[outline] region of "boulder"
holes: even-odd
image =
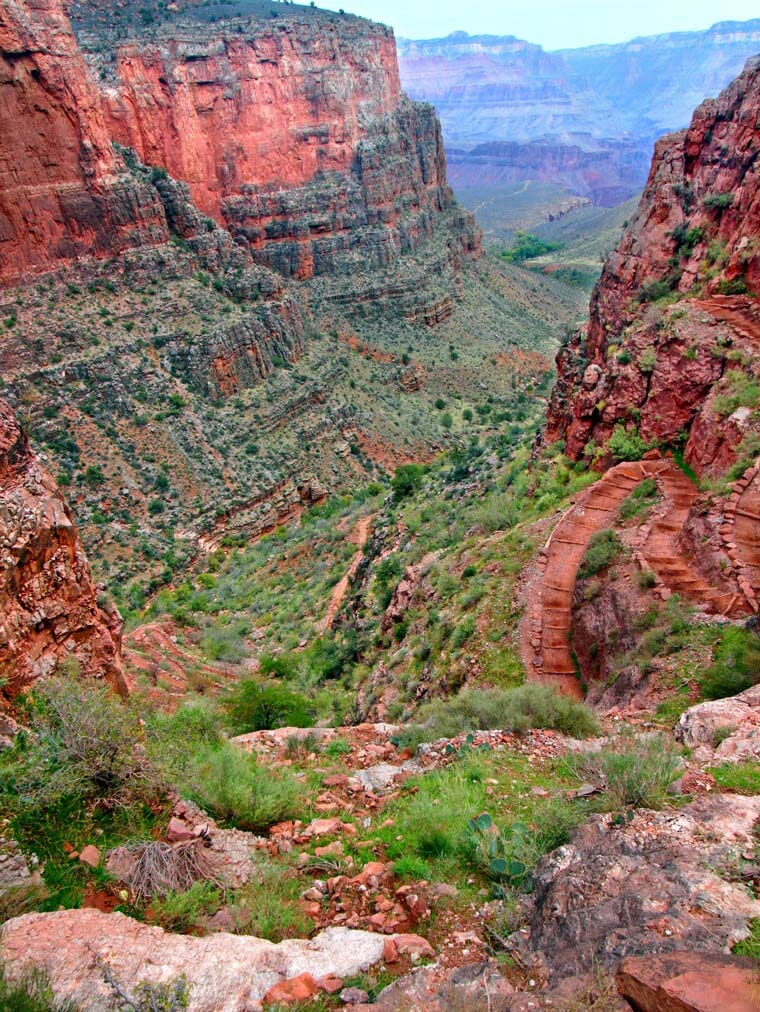
[[[48,975],[57,1000],[69,1000],[84,1012],[104,1012],[112,995],[103,973],[105,967],[116,980],[131,988],[143,981],[163,985],[184,975],[189,988],[189,1012],[242,1012],[262,1001],[275,986],[309,974],[315,981],[325,977],[352,978],[381,960],[386,937],[378,934],[338,927],[329,928],[310,939],[286,940],[276,944],[259,938],[218,933],[201,938],[175,934],[136,921],[120,913],[107,914],[92,908],[28,914],[7,921],[0,930],[0,947],[8,980],[19,981],[30,966],[39,967]]]
[[[731,733],[719,743],[715,751],[715,759],[724,762],[735,762],[760,758],[760,683],[733,697],[701,703],[690,708],[682,714],[674,730],[675,738],[687,746],[713,749],[716,732],[731,728]]]
[[[715,870],[737,866],[746,850],[754,846],[754,826],[760,814],[760,797],[703,793],[679,811],[637,811],[633,819],[619,826],[611,815],[594,816],[578,830],[571,842],[542,858],[534,872],[535,891],[524,900],[528,932],[510,935],[510,944],[518,960],[554,987],[563,978],[588,974],[594,966],[611,971],[626,956],[656,954],[688,948],[708,954],[718,954],[747,934],[749,920],[760,916],[760,901],[751,897],[740,880],[732,882]]]
[[[670,953],[628,958],[621,963],[616,978],[619,992],[640,1012],[757,1012],[760,1005],[757,976],[757,965],[754,960],[717,953],[709,954],[691,951],[678,951]]]

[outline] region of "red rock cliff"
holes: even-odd
[[[617,248],[609,257],[592,296],[588,328],[576,334],[558,356],[559,377],[548,412],[546,440],[565,439],[568,455],[578,459],[591,441],[603,447],[617,427],[651,445],[672,446],[685,443],[686,458],[699,473],[721,473],[749,449],[755,399],[747,393],[760,353],[760,165],[760,60],[752,60],[743,74],[716,99],[701,104],[688,129],[659,141],[639,209]]]
[[[201,26],[187,10],[179,20],[121,42],[83,34],[88,59],[101,86],[104,113],[113,139],[135,150],[142,161],[188,183],[194,203],[250,248],[255,261],[295,278],[353,270],[344,254],[361,254],[364,266],[383,266],[431,235],[436,219],[455,206],[448,186],[440,127],[430,107],[409,102],[400,93],[395,42],[391,29],[359,19],[286,10],[276,21],[247,16]],[[460,222],[463,249],[477,252],[478,238]]]
[[[73,656],[80,664],[84,675],[106,679],[117,691],[126,692],[127,686],[119,659],[121,619],[117,612],[106,613],[99,605],[90,570],[69,511],[50,476],[41,467],[7,402],[0,401],[0,671],[5,679],[1,696],[11,697],[43,675],[49,674],[60,661]]]
[[[356,20],[316,22],[283,17],[282,23],[248,20],[242,33],[211,28],[164,26],[161,38],[120,44],[115,53],[115,81],[103,87],[103,106],[112,138],[134,149],[145,163],[165,167],[172,176],[187,182],[197,207],[220,220],[222,200],[247,185],[293,188],[309,182],[317,173],[350,171],[369,124],[395,110],[400,92],[393,33],[386,27]]]
[[[122,174],[123,167],[111,145],[97,90],[92,83],[60,0],[5,0],[0,7],[0,282],[84,254],[105,255],[132,245],[168,239],[160,203],[151,188],[138,186]]]

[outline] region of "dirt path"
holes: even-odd
[[[325,615],[318,625],[320,633],[331,629],[340,608],[348,592],[350,584],[357,571],[363,557],[363,550],[371,534],[372,526],[377,514],[372,514],[359,520],[348,540],[357,545],[358,549],[351,562],[348,569],[338,582],[333,589],[327,611]]]
[[[699,491],[671,460],[655,458],[619,464],[609,470],[600,480],[580,494],[558,523],[541,553],[538,576],[525,591],[526,609],[521,630],[521,651],[530,679],[554,684],[562,692],[576,696],[582,695],[571,650],[572,601],[579,567],[592,536],[599,531],[613,526],[623,501],[644,478],[655,477],[664,497],[664,505],[648,531],[641,554],[667,591],[698,601],[709,611],[725,614],[737,612],[746,613],[746,603],[740,594],[732,594],[712,588],[686,559],[678,546],[677,538]],[[757,559],[760,566],[760,540],[755,536]],[[760,517],[760,488],[755,508]]]
[[[727,324],[743,337],[760,344],[760,309],[756,301],[744,296],[726,296],[714,295],[702,300],[696,301],[694,305],[707,312],[716,319]]]

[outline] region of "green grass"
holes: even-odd
[[[259,764],[255,757],[229,744],[194,755],[178,784],[184,795],[198,804],[217,819],[241,829],[259,832],[284,819],[298,817],[304,813],[298,783],[288,771],[269,770]]]
[[[735,955],[751,957],[760,963],[760,918],[754,918],[749,923],[750,933],[748,937],[734,946],[733,951]]]
[[[500,831],[506,836],[517,822],[530,827],[531,851],[529,866],[544,852],[564,842],[572,827],[582,820],[585,808],[581,803],[569,802],[558,793],[578,780],[573,773],[554,764],[530,764],[524,756],[510,752],[484,752],[463,757],[452,765],[410,781],[411,791],[388,805],[384,814],[393,824],[379,828],[375,836],[400,873],[412,877],[424,870],[426,879],[454,884],[468,896],[489,878],[480,861],[468,827],[468,821],[487,811]],[[532,787],[540,787],[558,794],[550,801],[533,793]],[[474,872],[478,875],[475,886],[470,880]]]
[[[588,737],[598,732],[598,725],[591,710],[583,704],[562,695],[551,687],[531,683],[509,689],[478,689],[466,690],[448,700],[438,700],[422,708],[418,715],[419,723],[403,732],[399,740],[405,747],[442,738],[451,738],[463,733],[489,729],[497,729],[519,733],[532,728],[551,728],[574,737]]]
[[[572,757],[567,761],[576,772],[603,786],[602,806],[613,811],[636,807],[661,808],[666,800],[668,786],[676,779],[679,768],[679,760],[671,745],[662,736],[640,737],[630,735],[599,751],[585,756]]]
[[[591,538],[578,571],[578,579],[586,579],[609,568],[612,564],[620,558],[623,552],[623,546],[615,530],[607,529],[595,533]]]
[[[728,763],[708,769],[715,779],[717,784],[721,789],[744,795],[760,795],[760,763],[748,762]]]

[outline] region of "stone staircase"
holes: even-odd
[[[610,469],[598,482],[578,495],[549,538],[539,557],[540,577],[528,591],[522,639],[523,655],[531,679],[551,683],[564,693],[580,697],[581,690],[571,649],[572,605],[578,570],[593,534],[615,525],[622,503],[644,478],[654,477],[663,496],[664,503],[651,523],[642,528],[640,546],[634,554],[642,568],[650,568],[657,578],[656,588],[663,599],[675,593],[698,604],[706,612],[727,615],[747,614],[752,604],[744,585],[740,594],[714,588],[691,564],[678,546],[678,538],[699,491],[672,460],[654,456],[637,462],[624,462]],[[760,483],[753,483],[759,473],[756,469],[742,496],[737,495],[735,515],[741,534],[741,549],[746,560],[748,588],[760,585]]]

